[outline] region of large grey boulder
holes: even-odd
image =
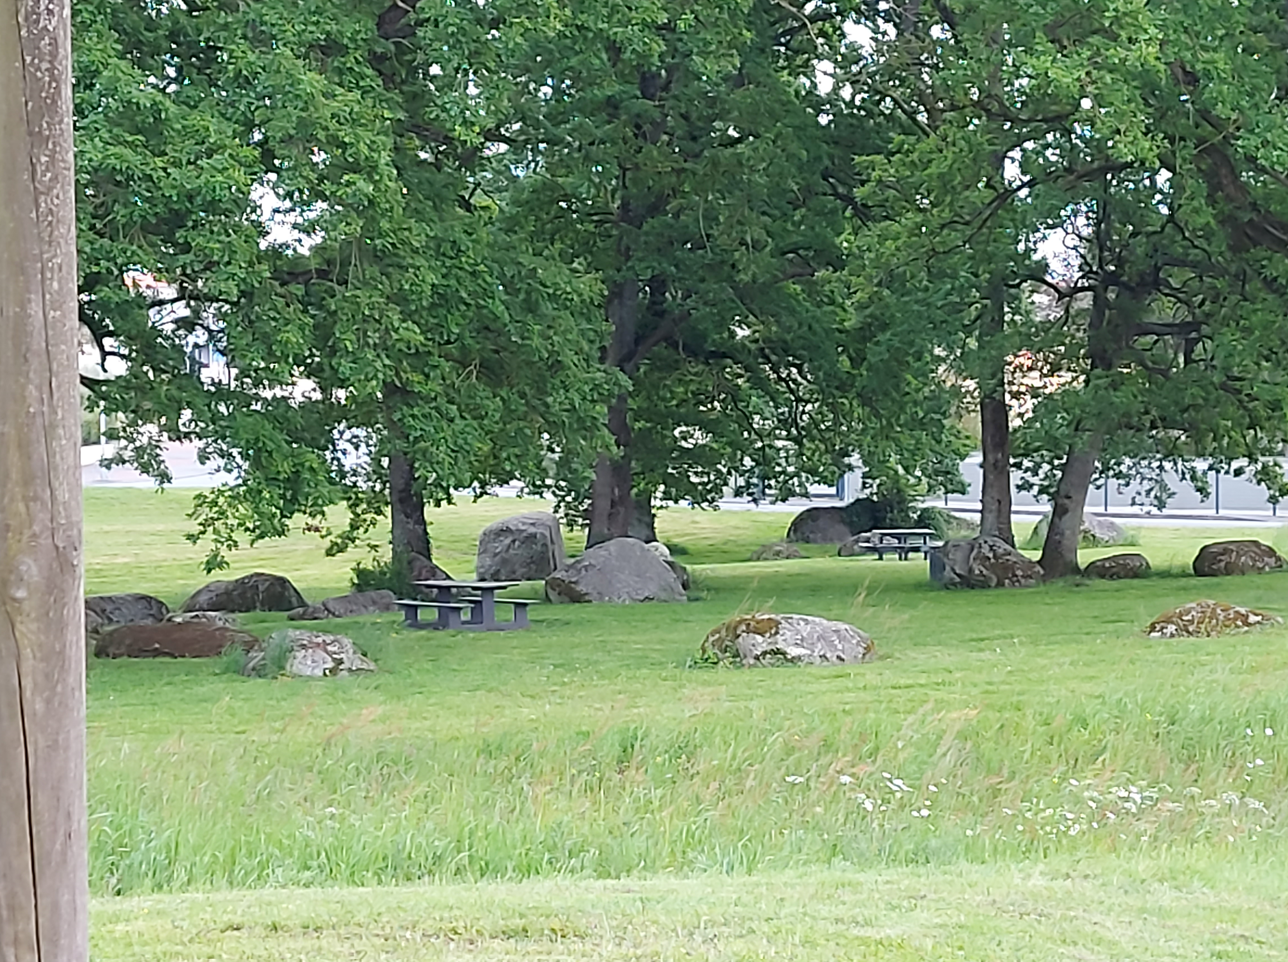
[[[691,585],[691,578],[688,569],[680,563],[674,560],[669,548],[663,542],[655,541],[645,541],[645,546],[664,562],[671,570],[676,577],[683,589],[687,592]]]
[[[218,581],[212,582],[199,589],[185,601],[180,609],[186,612],[209,611],[249,612],[254,611],[288,611],[305,606],[307,602],[286,577],[262,572],[255,572],[231,581]]]
[[[567,563],[545,579],[547,597],[554,603],[606,602],[627,603],[652,601],[683,602],[687,599],[679,579],[668,564],[641,541],[631,538],[618,538],[590,547],[582,556]]]
[[[241,674],[252,676],[265,674],[270,649],[280,646],[286,647],[284,674],[305,677],[328,677],[341,676],[357,672],[371,672],[376,670],[376,665],[360,653],[350,638],[341,635],[324,633],[301,629],[281,629],[250,650]]]
[[[1256,540],[1233,540],[1207,544],[1202,547],[1191,565],[1195,575],[1202,577],[1255,574],[1282,569],[1285,564],[1284,558],[1272,547]]]
[[[850,539],[855,534],[847,523],[845,508],[833,506],[818,506],[804,509],[791,521],[785,537],[786,542],[814,544],[840,544]]]
[[[807,615],[757,613],[735,617],[713,629],[702,642],[700,660],[749,667],[791,664],[801,665],[847,664],[873,661],[876,655],[874,643],[868,635],[849,624]]]
[[[1042,581],[1042,570],[1039,565],[999,538],[988,536],[979,536],[971,539],[951,540],[928,553],[931,580],[951,588],[1034,587]]]
[[[1147,577],[1151,574],[1151,565],[1144,555],[1137,553],[1121,553],[1094,560],[1084,567],[1083,572],[1085,577],[1109,580],[1123,580]]]
[[[1080,529],[1079,542],[1080,547],[1106,547],[1122,545],[1130,540],[1127,531],[1113,519],[1084,512]],[[1049,528],[1051,516],[1049,512],[1035,524],[1031,536],[1031,543],[1040,544],[1044,542]]]
[[[362,592],[355,592],[325,599],[319,603],[298,608],[288,613],[288,619],[296,621],[351,617],[397,610],[396,599],[393,592],[384,589]]]
[[[235,644],[247,649],[258,643],[259,639],[250,633],[206,622],[165,622],[157,624],[133,624],[116,627],[102,634],[95,644],[94,655],[101,658],[148,658],[161,657],[184,658],[210,658],[218,656],[228,647]]]
[[[115,594],[87,596],[84,601],[87,632],[96,633],[118,626],[132,624],[154,624],[164,621],[170,612],[168,606],[158,598],[143,593],[122,593]]]
[[[565,561],[564,544],[559,523],[554,514],[547,512],[529,512],[497,521],[487,526],[479,536],[475,576],[481,580],[504,581],[523,581],[544,579],[558,569]]]

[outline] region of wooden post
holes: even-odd
[[[81,571],[77,286],[72,155],[70,0],[0,0],[0,962],[84,962],[88,957],[87,834],[85,800],[85,665]]]

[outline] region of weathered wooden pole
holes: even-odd
[[[85,800],[85,666],[81,566],[77,291],[72,144],[70,0],[0,0],[0,962],[84,962],[88,957],[87,834]]]

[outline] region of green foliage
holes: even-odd
[[[241,675],[246,666],[248,658],[248,652],[242,644],[232,643],[225,648],[215,662],[215,670],[217,674]]]
[[[411,565],[406,554],[395,551],[386,559],[375,555],[367,562],[360,561],[354,564],[350,583],[351,591],[358,592],[381,590],[390,590],[399,598],[412,598],[416,596],[417,590],[412,583]]]

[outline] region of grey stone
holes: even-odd
[[[789,664],[812,665],[860,663],[872,661],[876,655],[874,643],[867,634],[849,624],[807,615],[756,613],[735,617],[712,630],[703,641],[699,655],[703,660],[749,667]]]
[[[154,624],[164,621],[170,612],[168,606],[158,598],[143,593],[122,593],[115,594],[87,596],[84,602],[86,614],[86,630],[90,632],[102,631],[112,627],[131,624]]]
[[[1109,547],[1125,544],[1129,539],[1127,531],[1113,519],[1084,512],[1080,529],[1079,542],[1080,547]],[[1032,543],[1039,544],[1044,542],[1049,528],[1051,516],[1049,512],[1034,525],[1031,537]]]
[[[260,572],[255,572],[231,581],[218,581],[212,582],[199,589],[185,601],[181,609],[185,612],[209,611],[249,612],[254,611],[288,611],[305,606],[307,602],[289,580],[283,576]]]
[[[554,572],[566,561],[561,530],[557,518],[550,512],[529,512],[497,521],[487,526],[479,536],[475,576],[481,580],[506,581],[542,580]]]
[[[295,609],[288,614],[288,619],[295,621],[350,617],[398,610],[394,592],[384,589],[362,592],[353,592],[345,595],[328,598],[318,603]]]
[[[1109,556],[1092,561],[1082,570],[1085,577],[1109,580],[1123,580],[1147,577],[1151,574],[1151,565],[1144,555],[1137,553],[1123,553]]]
[[[1234,540],[1207,544],[1202,547],[1191,565],[1196,576],[1204,577],[1251,574],[1267,572],[1282,569],[1285,564],[1284,558],[1272,547],[1256,540]]]
[[[651,601],[682,602],[687,600],[684,589],[672,568],[642,542],[631,538],[618,538],[590,547],[582,556],[567,563],[545,579],[547,595],[552,602],[563,603],[601,602],[628,603]]]
[[[787,542],[815,544],[840,544],[850,539],[854,534],[847,522],[845,508],[833,506],[820,506],[803,509],[790,523],[785,538]]]
[[[796,559],[802,558],[803,554],[796,545],[785,542],[777,542],[764,545],[754,550],[750,557],[750,561],[766,561]]]
[[[999,538],[988,536],[980,536],[971,539],[951,540],[928,553],[931,579],[947,587],[956,588],[1033,587],[1042,581],[1042,570],[1039,565]]]
[[[94,655],[104,658],[145,658],[162,657],[185,658],[209,658],[218,656],[231,645],[238,644],[247,649],[258,643],[259,639],[250,633],[206,622],[165,622],[154,624],[132,624],[117,627],[103,633],[94,646]]]
[[[241,673],[248,676],[260,674],[264,671],[268,649],[272,645],[283,643],[290,647],[284,670],[286,674],[304,677],[330,677],[346,675],[355,672],[369,672],[377,670],[375,664],[360,653],[350,638],[342,635],[324,633],[301,629],[281,629],[251,649]]]
[[[230,612],[214,611],[197,611],[193,612],[175,612],[168,615],[165,620],[174,623],[205,623],[228,627],[236,627],[238,623],[236,615]]]
[[[453,580],[451,575],[430,559],[422,555],[414,553],[410,555],[408,568],[411,581]]]

